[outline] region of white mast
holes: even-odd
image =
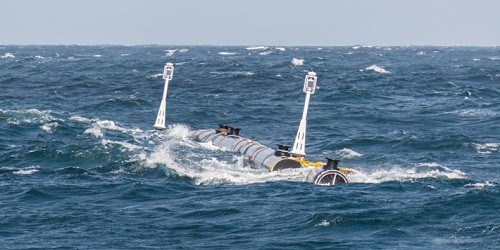
[[[315,93],[317,78],[316,73],[311,71],[306,75],[304,83],[304,88],[303,90],[306,95],[305,101],[302,118],[300,122],[299,128],[296,137],[291,154],[298,156],[305,156],[305,138],[306,134],[307,116],[308,109],[309,105],[310,95]]]
[[[165,123],[166,99],[168,88],[169,81],[172,80],[174,67],[172,63],[167,63],[164,68],[163,77],[164,80],[165,78],[164,90],[162,100],[159,109],[154,127],[155,129],[159,130],[163,130],[167,127],[165,127]]]

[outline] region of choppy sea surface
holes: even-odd
[[[497,249],[500,245],[500,47],[329,47],[91,46],[0,46],[0,248],[7,249],[323,249]],[[326,157],[341,159],[343,165],[358,170],[349,184],[324,187],[307,182],[303,170],[287,170],[272,173],[253,167],[240,155],[190,140],[188,134],[197,129],[215,128],[222,123],[242,128],[241,134],[272,147],[279,143],[292,145],[304,104],[303,79],[310,69],[318,74],[318,90],[310,98],[306,150],[309,159],[322,160]],[[153,127],[163,90],[162,70],[167,61],[175,64],[174,77],[169,86],[167,106],[167,130],[155,131]]]

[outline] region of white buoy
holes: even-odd
[[[307,115],[309,105],[310,95],[315,93],[317,78],[316,73],[311,71],[306,75],[304,83],[304,87],[303,91],[306,95],[303,113],[292,151],[290,153],[296,156],[305,156],[305,139],[306,135]]]
[[[163,77],[165,80],[164,90],[162,100],[159,109],[154,127],[155,129],[159,130],[163,130],[167,127],[165,127],[166,107],[166,99],[168,88],[169,81],[172,80],[174,67],[172,63],[167,63],[164,68]]]

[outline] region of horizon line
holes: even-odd
[[[361,44],[339,45],[277,45],[255,44],[241,44],[237,45],[233,44],[224,45],[216,44],[161,44],[155,43],[133,44],[123,44],[105,43],[87,44],[65,43],[53,43],[55,44],[45,43],[36,44],[34,43],[14,43],[10,44],[0,44],[0,47],[7,46],[121,46],[125,47],[144,46],[170,46],[179,47],[183,46],[194,47],[257,47],[261,46],[268,47],[355,47],[357,46],[366,48],[377,47],[488,47],[490,48],[495,47],[499,47],[500,45],[418,45],[414,44],[400,45],[365,45]]]

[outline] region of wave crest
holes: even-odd
[[[334,152],[340,157],[344,159],[351,159],[362,156],[363,154],[357,152],[351,149],[345,148],[341,149]]]
[[[391,73],[392,72],[388,71],[385,69],[379,66],[375,65],[372,65],[368,67],[364,70],[371,71],[373,71],[378,73],[385,74]]]
[[[4,55],[0,57],[0,58],[4,59],[11,58],[15,58],[15,56],[11,53],[5,53]]]
[[[302,66],[304,63],[304,59],[293,58],[291,62],[294,66]]]
[[[351,182],[368,183],[379,183],[393,181],[397,181],[401,182],[408,181],[414,181],[419,179],[434,178],[457,179],[461,179],[465,178],[466,174],[460,170],[452,169],[436,163],[420,163],[412,167],[407,169],[399,167],[395,167],[387,169],[379,169],[372,172],[367,172],[359,171],[350,177]]]

